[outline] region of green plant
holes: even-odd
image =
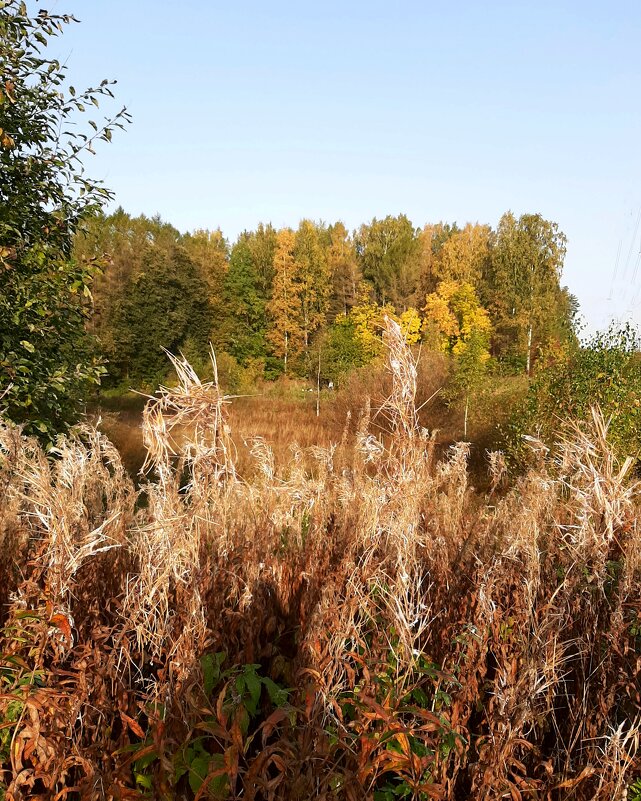
[[[638,334],[629,324],[619,328],[613,327],[566,351],[559,352],[554,359],[536,372],[525,398],[515,411],[505,433],[509,449],[514,456],[521,458],[524,453],[524,435],[538,435],[548,447],[568,433],[567,426],[569,421],[584,421],[590,419],[590,408],[598,406],[609,424],[608,437],[619,457],[637,456],[641,434],[641,373],[639,369],[641,345]]]
[[[99,123],[90,120],[84,132],[77,124],[88,107],[97,107],[102,98],[113,97],[108,80],[80,92],[66,82],[66,66],[42,54],[52,39],[76,19],[69,15],[53,15],[44,10],[31,17],[24,2],[8,0],[0,5],[0,242],[0,402],[10,418],[26,425],[26,429],[50,441],[73,418],[77,403],[88,387],[99,382],[104,370],[85,329],[91,299],[90,286],[96,265],[73,262],[71,257],[72,239],[83,216],[93,213],[112,197],[108,190],[85,175],[83,159],[97,141],[110,142],[114,128],[122,128],[129,118],[125,109]]]
[[[375,799],[386,801],[398,798],[429,799],[440,792],[434,778],[436,766],[464,747],[465,739],[451,727],[447,713],[452,703],[452,692],[460,686],[454,677],[446,674],[422,652],[414,653],[408,663],[397,634],[392,627],[388,632],[388,649],[384,659],[373,660],[371,654],[378,650],[378,637],[373,633],[362,646],[352,651],[351,658],[359,668],[360,680],[341,695],[340,704],[346,729],[342,736],[334,729],[327,732],[339,746],[356,753],[359,780],[372,789]]]
[[[124,749],[122,753],[130,753],[135,786],[150,798],[156,791],[155,776],[167,758],[172,766],[171,785],[177,787],[186,782],[192,792],[199,798],[223,799],[230,797],[244,762],[251,762],[252,745],[258,734],[271,731],[283,720],[294,720],[295,712],[288,702],[290,691],[280,686],[268,677],[260,675],[260,664],[238,665],[223,669],[227,656],[224,652],[205,653],[200,660],[202,680],[199,690],[207,699],[207,703],[199,707],[198,714],[192,719],[189,734],[172,754],[164,754],[158,747],[153,726],[147,735],[141,730],[142,742]],[[154,714],[156,725],[165,717]]]
[[[634,781],[628,788],[627,793],[627,797],[628,801],[641,801],[641,778]]]

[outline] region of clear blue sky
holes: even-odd
[[[228,239],[262,221],[294,226],[302,216],[329,221],[341,219],[351,228],[374,217],[405,212],[416,225],[442,220],[496,223],[504,211],[538,212],[558,223],[569,239],[564,281],[578,297],[591,328],[604,326],[611,317],[631,316],[641,322],[641,272],[639,268],[641,193],[641,1],[553,2],[338,2],[226,2],[147,0],[42,0],[50,10],[72,12],[83,21],[57,42],[76,84],[117,77],[116,97],[133,113],[134,124],[97,155],[89,169],[115,190],[117,202],[132,214],[157,212],[182,230],[221,227]],[[620,254],[616,280],[612,280],[618,250]]]

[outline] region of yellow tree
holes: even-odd
[[[418,287],[418,297],[422,298],[435,290],[437,285],[442,278],[441,271],[440,252],[446,242],[459,230],[456,224],[452,225],[440,222],[436,224],[426,224],[418,235],[419,254],[418,259],[419,278]]]
[[[326,254],[321,244],[318,228],[314,223],[308,220],[302,220],[294,238],[293,257],[294,255],[304,345],[306,349],[309,345],[310,337],[326,320],[330,290],[330,276]]]
[[[356,338],[362,350],[365,360],[369,361],[379,355],[382,349],[382,329],[385,315],[398,319],[393,306],[386,304],[382,306],[373,301],[365,284],[360,284],[358,301],[352,308],[347,316],[353,325]]]
[[[444,243],[438,254],[436,270],[440,280],[451,281],[462,281],[478,288],[487,271],[491,253],[491,241],[492,231],[490,226],[468,223],[463,229],[452,234]]]
[[[415,344],[419,342],[421,338],[422,321],[419,312],[415,307],[410,307],[402,313],[398,319],[403,334],[408,344]]]
[[[272,296],[267,306],[269,325],[266,336],[276,356],[283,358],[284,371],[287,372],[289,360],[302,352],[305,345],[305,332],[301,312],[301,286],[297,278],[297,265],[294,257],[295,235],[291,229],[283,229],[276,235],[276,246],[273,265],[274,273]]]
[[[464,427],[464,436],[467,437],[469,403],[472,391],[476,388],[487,370],[490,358],[489,348],[492,331],[492,326],[488,312],[481,304],[474,288],[470,283],[459,281],[443,281],[438,286],[436,292],[427,296],[424,312],[423,328],[427,341],[439,350],[451,354],[454,364],[454,375],[451,388],[454,396],[463,396],[465,400]]]

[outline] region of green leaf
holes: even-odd
[[[243,678],[247,689],[250,695],[250,702],[245,705],[252,715],[256,714],[261,692],[261,679],[256,673],[254,666],[246,666]]]
[[[262,681],[267,691],[272,704],[276,706],[282,706],[288,701],[289,695],[289,690],[282,688],[269,677],[264,677]]]
[[[197,793],[206,778],[209,771],[209,766],[210,760],[209,756],[196,756],[189,764],[189,774],[188,778],[190,787],[193,792]]]

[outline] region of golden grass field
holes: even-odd
[[[418,411],[416,364],[395,323],[385,332],[390,356],[382,402],[349,396],[350,426],[336,400],[325,399],[317,421],[304,400],[228,399],[214,382],[202,383],[184,360],[176,360],[177,386],[162,390],[145,408],[141,425],[147,472],[137,489],[108,438],[87,424],[59,443],[55,460],[6,422],[0,428],[0,521],[3,619],[0,646],[0,796],[9,799],[342,799],[547,800],[641,799],[639,740],[641,729],[641,547],[639,492],[631,461],[617,462],[608,444],[607,427],[597,409],[588,423],[575,425],[552,453],[533,439],[531,467],[518,476],[508,475],[502,453],[488,454],[486,487],[471,487],[467,443],[440,448]]]

